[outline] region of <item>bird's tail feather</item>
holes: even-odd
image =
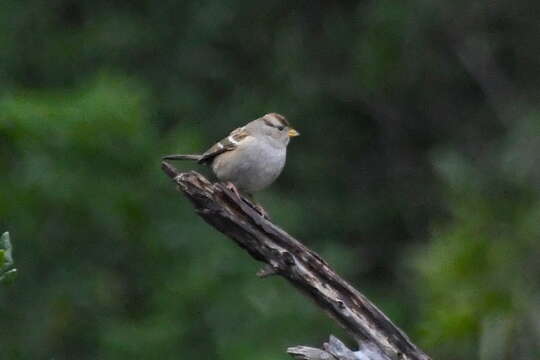
[[[162,157],[162,160],[189,160],[198,161],[200,160],[202,156],[200,155],[190,155],[176,154],[172,154],[174,155],[169,155]]]

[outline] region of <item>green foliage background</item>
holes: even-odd
[[[0,26],[0,232],[10,230],[19,274],[14,285],[0,288],[0,359],[31,359],[285,359],[284,347],[299,344],[319,345],[331,333],[345,336],[330,320],[280,279],[256,280],[258,265],[199,219],[158,168],[161,154],[203,150],[235,127],[270,111],[283,112],[303,135],[291,143],[288,164],[279,181],[258,197],[276,221],[315,249],[389,314],[418,344],[436,359],[534,359],[540,357],[540,166],[540,115],[538,108],[540,73],[540,4],[528,1],[329,1],[167,1],[3,0]]]

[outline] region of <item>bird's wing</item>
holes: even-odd
[[[215,157],[225,152],[234,150],[245,139],[249,136],[249,132],[244,127],[236,129],[229,134],[229,136],[223,139],[214,145],[210,148],[204,153],[202,155],[198,162],[202,164],[206,164],[212,162]]]

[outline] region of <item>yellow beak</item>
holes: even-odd
[[[296,130],[292,128],[290,130],[289,128],[288,135],[290,137],[296,137],[300,135],[300,133]]]

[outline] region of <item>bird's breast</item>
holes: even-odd
[[[258,142],[253,139],[239,145],[235,150],[221,154],[214,161],[212,165],[213,170],[217,177],[222,181],[231,181],[242,191],[250,193],[261,190],[270,185],[279,175],[284,168],[286,157],[286,147],[278,148],[271,144]]]

